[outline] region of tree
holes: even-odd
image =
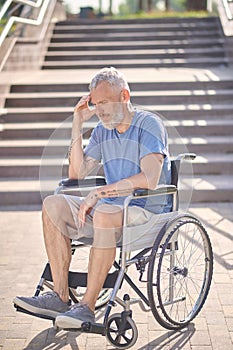
[[[198,11],[201,10],[206,10],[207,6],[207,0],[187,0],[187,10],[191,11],[192,10]]]
[[[112,15],[112,0],[109,0],[109,15]]]
[[[143,0],[138,0],[138,12],[144,11],[143,10]]]
[[[140,12],[144,10],[149,11],[151,11],[153,7],[153,0],[138,0],[138,12]]]
[[[102,13],[102,0],[99,0],[99,13]]]
[[[153,5],[153,1],[152,0],[148,0],[148,11],[150,12],[152,9]]]
[[[168,11],[169,11],[170,7],[170,1],[169,0],[165,0],[165,10]]]

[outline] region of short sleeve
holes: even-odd
[[[140,159],[147,155],[151,153],[158,153],[163,154],[165,158],[168,154],[167,143],[167,133],[165,128],[161,120],[156,117],[148,115],[146,118],[144,118],[143,122],[140,128]]]

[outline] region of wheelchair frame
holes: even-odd
[[[114,262],[115,271],[107,276],[100,299],[103,297],[103,301],[100,301],[98,307],[102,307],[106,304],[103,323],[95,323],[83,322],[81,332],[94,333],[104,335],[112,345],[120,349],[126,349],[134,345],[138,336],[137,328],[132,318],[132,311],[130,307],[136,301],[130,299],[129,295],[125,294],[122,300],[116,295],[125,280],[139,297],[140,305],[146,304],[151,310],[155,318],[162,327],[171,330],[178,330],[184,328],[195,318],[202,308],[209,292],[213,270],[213,255],[210,240],[204,227],[196,217],[188,213],[178,214],[178,191],[177,186],[180,163],[183,159],[188,160],[194,160],[197,155],[188,153],[180,155],[172,161],[172,185],[158,187],[154,190],[136,190],[124,200],[124,222],[123,229],[127,226],[127,211],[131,200],[139,197],[144,198],[154,196],[173,195],[173,217],[162,226],[152,246],[144,248],[132,257],[130,252],[125,247],[125,235],[123,230],[123,239],[119,261]],[[71,299],[75,302],[77,301],[74,291],[79,287],[86,287],[87,273],[73,272],[69,271],[69,287]],[[75,181],[67,179],[62,181],[56,193],[65,192],[73,188],[76,192],[77,186],[84,185],[88,192],[93,184],[93,179]],[[51,289],[53,288],[52,279],[49,263],[46,264],[34,296],[38,296],[45,286]],[[128,267],[135,264],[140,274],[139,281],[147,283],[147,296],[143,294],[127,273]],[[112,309],[116,303],[123,307],[123,312],[110,315]],[[72,255],[83,243],[72,241]],[[103,185],[102,179],[96,179],[94,185]],[[16,306],[17,310],[25,313],[29,312]],[[143,275],[147,271],[147,279],[143,281]],[[80,329],[69,329],[73,331],[80,331]]]

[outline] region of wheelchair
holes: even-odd
[[[213,254],[210,239],[202,223],[194,216],[186,212],[179,212],[178,178],[181,162],[195,159],[195,154],[186,153],[181,154],[171,161],[171,170],[172,178],[171,185],[160,186],[153,190],[136,190],[124,200],[124,219],[122,241],[119,248],[119,255],[116,259],[113,267],[106,279],[95,308],[103,310],[103,323],[93,323],[83,322],[81,329],[73,329],[69,331],[75,331],[99,334],[105,336],[112,345],[119,349],[126,349],[134,345],[137,340],[138,333],[131,308],[132,303],[139,302],[143,309],[147,307],[161,326],[169,330],[179,330],[187,326],[198,314],[204,305],[210,288],[213,271]],[[136,198],[145,198],[172,195],[172,212],[156,215],[147,223],[136,227],[127,223],[128,208],[131,201]],[[80,195],[80,191],[88,193],[93,187],[105,185],[104,177],[90,177],[83,180],[72,180],[68,179],[61,181],[55,193],[75,194]],[[78,302],[85,290],[87,279],[87,273],[69,271],[69,289],[70,297],[74,303]],[[49,262],[45,267],[35,292],[36,297],[46,288],[53,289],[52,279]],[[134,264],[139,274],[139,281],[146,284],[147,291],[146,296],[128,274],[128,268]],[[118,297],[118,292],[124,283],[128,283],[139,298],[132,300],[128,294],[124,294],[123,298]],[[80,241],[71,241],[72,255],[79,249],[86,249],[90,242]],[[123,308],[122,312],[111,314],[112,309],[117,305]],[[21,312],[30,313],[15,305],[16,309]]]

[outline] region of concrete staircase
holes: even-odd
[[[53,36],[46,55],[43,69],[75,69],[100,68],[104,66],[115,65],[119,68],[172,67],[197,67],[223,65],[227,64],[223,48],[224,40],[220,23],[218,18],[214,17],[201,19],[193,18],[182,19],[181,18],[141,20],[96,21],[82,22],[61,22],[56,25]]]
[[[91,23],[66,22],[57,24],[44,63],[44,77],[52,72],[63,77],[62,81],[49,82],[45,78],[28,83],[23,82],[12,84],[9,93],[5,95],[5,109],[1,116],[0,149],[0,197],[1,205],[19,205],[40,204],[43,197],[53,192],[60,179],[67,176],[67,163],[66,156],[69,144],[73,107],[78,99],[87,91],[89,78],[81,79],[81,70],[77,74],[77,69],[90,67],[93,69],[109,65],[124,69],[131,87],[133,103],[151,111],[156,111],[162,114],[169,133],[172,155],[186,151],[198,153],[198,157],[193,164],[194,176],[193,182],[194,190],[192,200],[198,202],[232,201],[233,195],[232,173],[233,169],[233,77],[226,74],[222,80],[206,78],[206,69],[215,62],[215,68],[221,66],[222,72],[228,72],[227,63],[223,49],[224,39],[217,19],[209,18],[201,20],[186,21],[169,19],[166,26],[160,21],[138,22],[132,21],[125,25],[123,35],[121,22],[105,22]],[[155,35],[163,37],[160,44],[164,45],[163,50],[170,67],[164,70],[163,78],[149,67],[145,68],[143,64],[146,58],[136,58],[133,51],[143,50],[139,47],[150,42],[151,50],[158,50],[152,45],[158,45],[157,39],[153,38],[156,43],[151,44],[152,31],[149,26],[155,30]],[[176,59],[173,52],[169,51],[175,44],[177,53],[188,50],[195,50],[200,53],[196,57]],[[191,178],[190,168],[184,167],[181,185],[184,192],[189,190]],[[200,46],[191,31],[205,31],[208,38],[208,25],[210,29],[209,45],[203,43],[204,35],[199,33]],[[97,120],[96,116],[85,127],[85,143]],[[122,61],[120,54],[123,46],[130,50],[128,59]],[[101,51],[107,46],[107,51],[115,57],[115,63],[111,57],[101,59]],[[84,54],[84,46],[90,50],[90,62],[80,59]],[[75,70],[70,73],[77,76],[76,84],[67,71],[71,66]],[[172,28],[176,26],[177,31],[173,33],[175,39],[171,40]],[[121,44],[131,39],[131,47]],[[218,52],[217,56],[213,55],[212,43]],[[97,57],[93,54],[94,41]],[[139,40],[133,39],[133,31]],[[157,61],[156,52],[152,62]],[[209,49],[209,58],[204,47]],[[198,74],[205,77],[197,80]],[[139,62],[135,69],[135,58]],[[165,59],[160,58],[162,67]],[[77,52],[82,53],[77,60]],[[179,61],[179,69],[174,69]],[[61,38],[68,34],[67,40]],[[108,49],[114,46],[114,52]],[[118,41],[113,41],[114,34]],[[186,68],[191,64],[193,69]],[[78,26],[80,31],[77,36]],[[191,45],[196,41],[196,46]],[[118,55],[113,54],[118,50]],[[188,79],[192,75],[193,79]]]

